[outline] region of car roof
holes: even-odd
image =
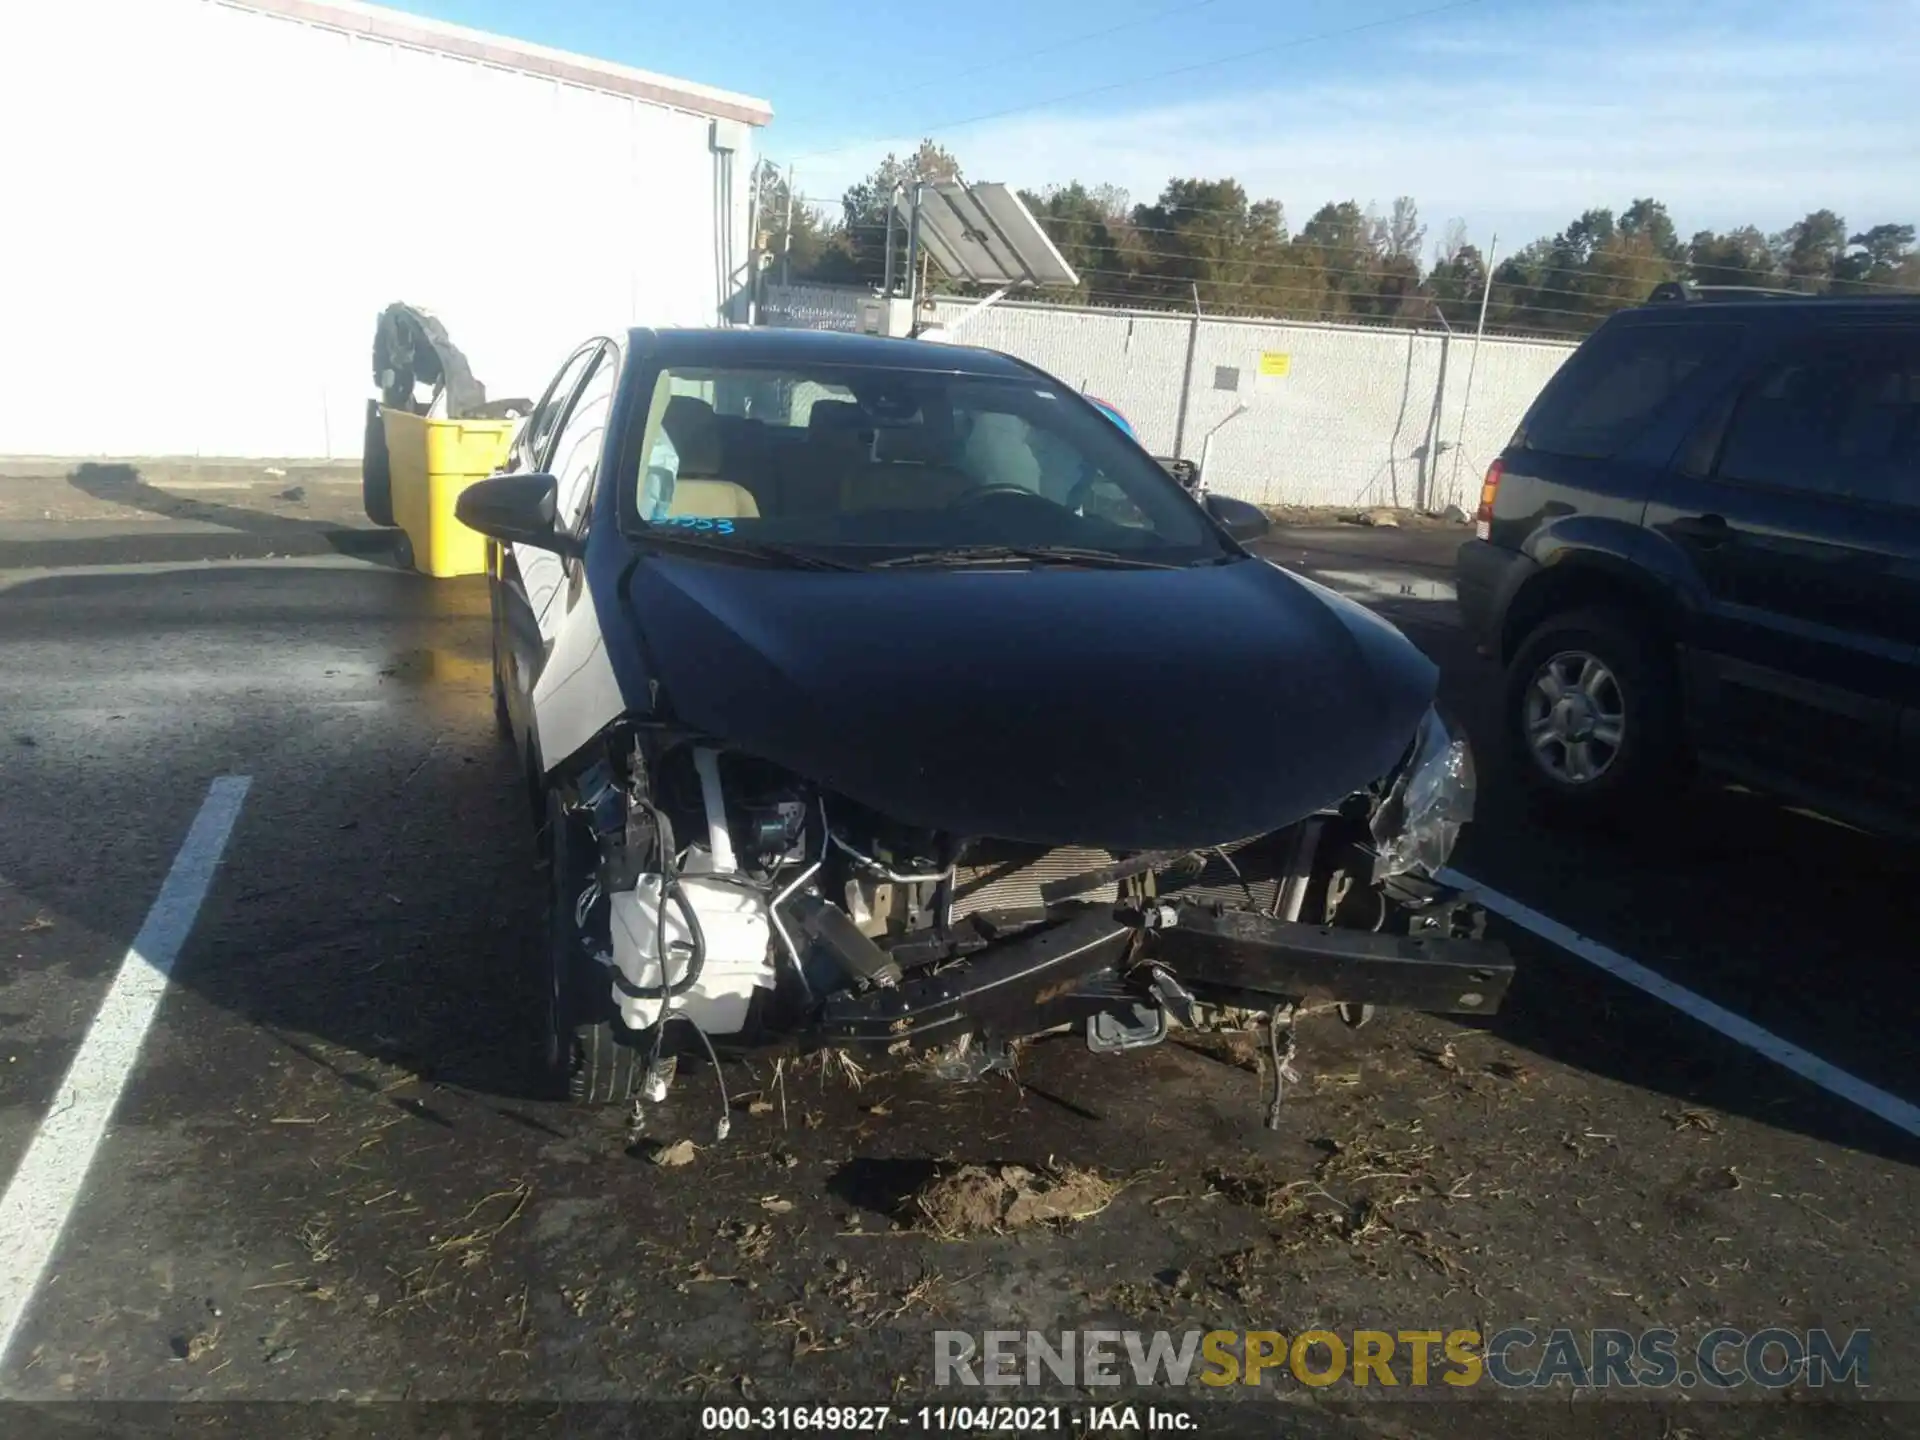
[[[1920,319],[1920,295],[1908,294],[1854,296],[1793,295],[1764,291],[1741,294],[1735,287],[1716,293],[1688,297],[1678,294],[1656,295],[1642,304],[1624,309],[1607,318],[1628,322],[1694,320],[1734,317],[1744,321],[1773,317],[1798,323],[1813,317],[1857,317],[1868,315]]]
[[[826,331],[772,327],[706,328],[634,328],[629,335],[632,352],[654,354],[669,362],[761,366],[784,364],[810,364],[1030,379],[1037,373],[1024,363],[999,352],[972,347]]]

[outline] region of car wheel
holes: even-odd
[[[1505,728],[1520,773],[1534,795],[1569,813],[1621,813],[1639,807],[1672,779],[1678,759],[1680,726],[1676,671],[1670,660],[1626,615],[1609,609],[1586,609],[1548,617],[1521,644],[1508,671],[1505,695]]]
[[[363,507],[367,517],[376,525],[389,528],[394,525],[391,497],[391,479],[390,462],[379,401],[368,401],[363,450]]]
[[[544,995],[541,1067],[545,1090],[553,1099],[565,1098],[584,1105],[627,1104],[639,1093],[645,1062],[614,1014],[608,985],[600,966],[585,951],[579,903],[592,876],[589,841],[576,818],[567,814],[557,795],[550,794],[546,805],[549,842],[549,910],[543,971]]]

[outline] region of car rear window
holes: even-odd
[[[1653,421],[1695,373],[1727,355],[1740,334],[1740,326],[1728,324],[1642,324],[1608,327],[1591,336],[1549,383],[1524,423],[1522,437],[1527,449],[1575,457],[1608,458],[1623,449]]]

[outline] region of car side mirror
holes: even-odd
[[[470,529],[504,544],[522,544],[564,555],[577,555],[582,547],[576,538],[559,530],[557,523],[557,480],[551,474],[500,474],[473,483],[460,494],[455,505],[455,517]]]
[[[1209,513],[1234,540],[1242,542],[1264,538],[1271,531],[1271,520],[1263,510],[1249,502],[1217,494],[1207,494],[1202,503]]]

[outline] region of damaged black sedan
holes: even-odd
[[[583,345],[530,414],[510,472],[469,488],[459,517],[489,537],[496,707],[536,803],[551,892],[544,978],[549,1079],[583,1101],[633,1103],[662,1092],[676,1052],[699,1049],[862,1047],[995,1062],[1018,1039],[1073,1026],[1095,1050],[1124,1051],[1217,1016],[1267,1017],[1276,1037],[1305,1001],[1339,1002],[1355,1021],[1373,1004],[1482,1015],[1498,1008],[1512,971],[1477,910],[1439,878],[1473,798],[1471,754],[1434,709],[1436,671],[1398,632],[1373,614],[1244,550],[1267,526],[1256,508],[1220,496],[1198,501],[1089,401],[1031,365],[986,351],[806,331],[636,331]]]

